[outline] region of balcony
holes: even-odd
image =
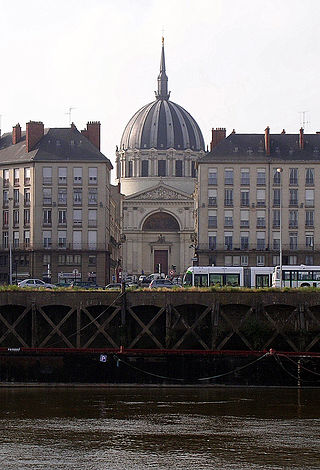
[[[215,197],[209,197],[208,202],[208,206],[211,207],[217,207],[217,198]]]
[[[243,228],[249,228],[249,220],[241,220],[240,223],[240,227]]]
[[[224,202],[224,206],[227,207],[233,207],[233,200],[231,199],[225,199]]]

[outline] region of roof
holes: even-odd
[[[300,150],[299,143],[300,134],[270,134],[270,155],[266,155],[265,148],[265,134],[240,134],[232,133],[227,138],[222,140],[213,150],[197,161],[200,163],[209,163],[221,161],[232,162],[240,161],[253,162],[265,162],[286,160],[289,161],[320,161],[320,134],[303,134],[304,148]]]
[[[109,159],[102,154],[86,137],[73,126],[69,128],[53,128],[45,129],[44,134],[33,150],[26,152],[26,139],[25,132],[22,132],[21,140],[15,145],[12,144],[12,133],[4,134],[0,139],[0,163],[20,163],[33,161],[38,162],[66,161],[101,162],[105,162],[112,170],[112,165]]]

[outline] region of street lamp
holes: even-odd
[[[281,167],[280,167],[276,169],[276,170],[279,175],[280,179],[280,215],[279,219],[280,225],[280,245],[279,250],[280,260],[280,288],[282,288],[282,182],[281,173],[283,172],[283,168]]]

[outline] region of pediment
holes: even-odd
[[[156,200],[167,201],[180,200],[189,201],[193,199],[191,195],[178,190],[169,186],[162,184],[160,184],[155,187],[145,190],[126,197],[125,199],[130,201],[135,200],[148,200],[152,201]]]

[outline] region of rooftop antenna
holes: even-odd
[[[311,123],[310,122],[308,118],[307,113],[309,113],[309,111],[301,111],[299,112],[300,116],[300,123],[301,127],[305,130],[306,126]]]
[[[72,109],[73,110],[77,108],[73,107],[69,107],[67,112],[65,114],[69,116],[69,124],[70,126],[72,121],[71,120]]]

